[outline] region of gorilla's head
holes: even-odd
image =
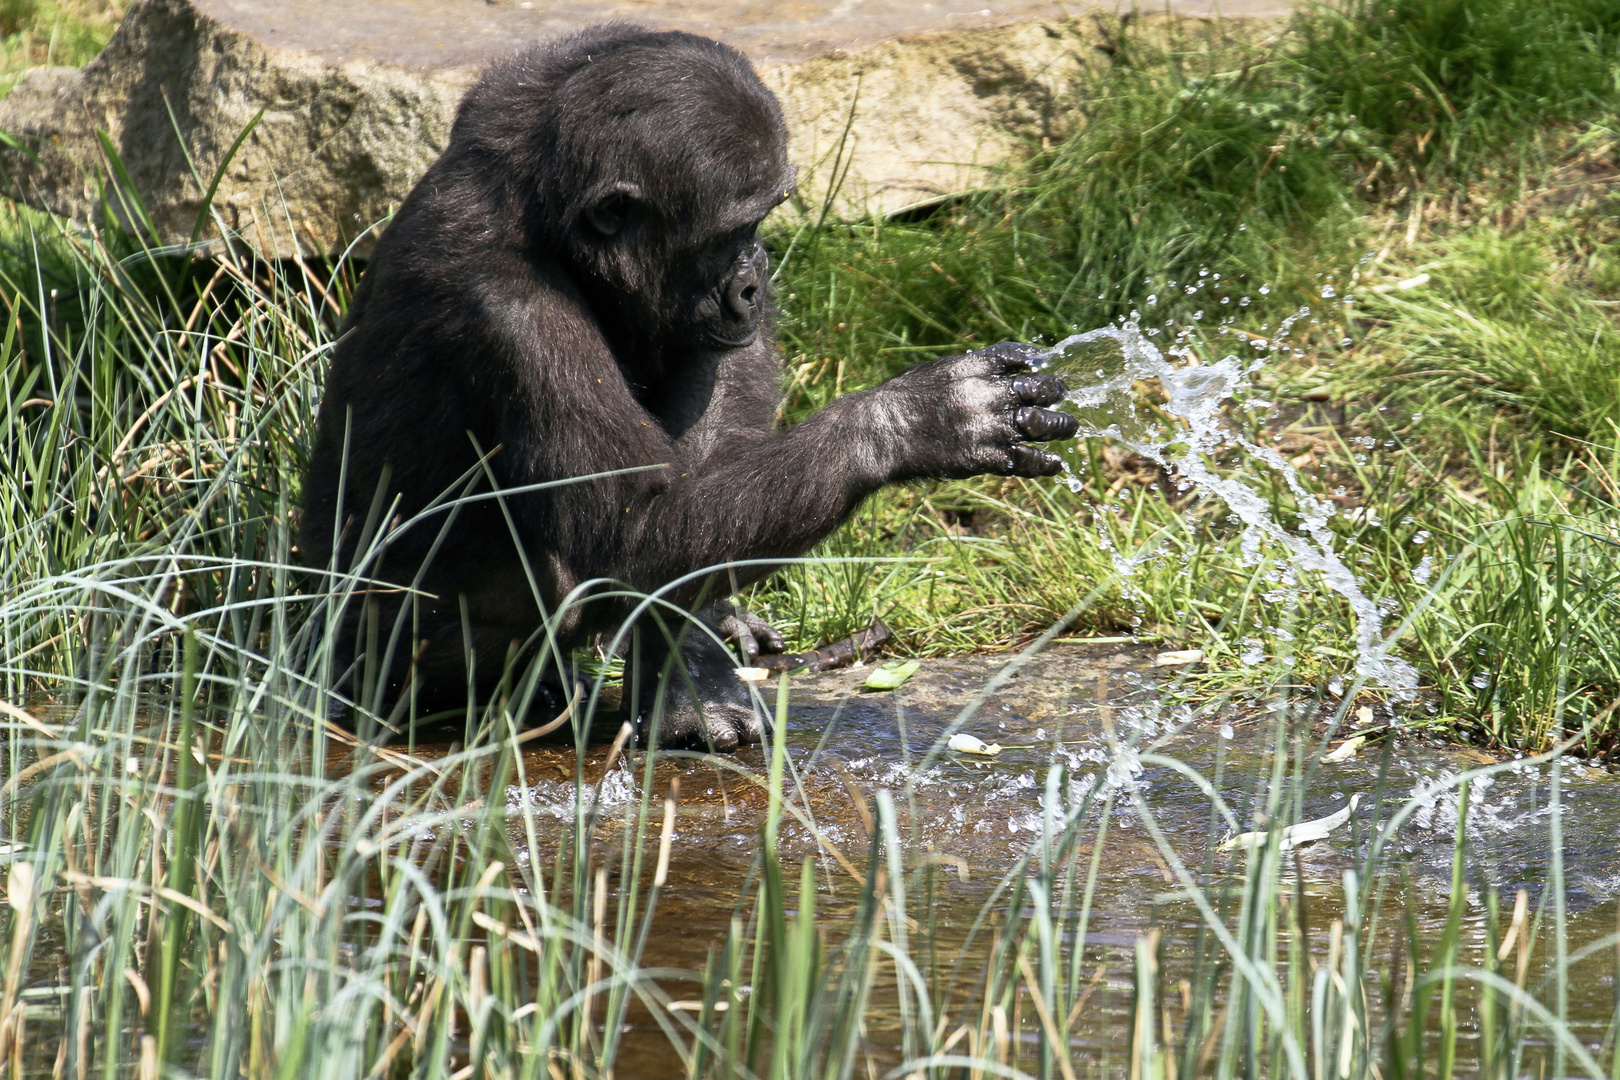
[[[491,71],[473,92],[480,106],[462,113],[502,119],[473,135],[488,151],[505,159],[509,198],[526,218],[524,234],[538,249],[569,266],[611,330],[693,347],[738,347],[754,340],[764,313],[769,265],[757,229],[768,212],[791,194],[794,182],[779,105],[742,55],[724,44],[690,35],[609,23],[523,55]]]

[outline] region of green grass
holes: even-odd
[[[1387,183],[1417,187],[1438,181],[1468,185],[1483,173],[1507,171],[1517,179],[1543,165],[1544,136],[1549,125],[1587,122],[1613,107],[1616,35],[1620,28],[1620,8],[1610,0],[1552,0],[1546,3],[1477,4],[1464,0],[1350,0],[1339,12],[1315,11],[1296,22],[1300,45],[1292,54],[1307,91],[1298,99],[1331,126],[1342,126],[1362,165],[1380,164]]]
[[[93,58],[108,41],[122,13],[122,4],[101,0],[0,0],[0,93],[8,92],[28,68],[39,65],[79,66]]]
[[[776,839],[803,824],[799,766],[778,742],[756,780],[766,791],[759,862],[705,971],[677,975],[644,964],[647,935],[657,932],[662,780],[657,755],[630,754],[635,796],[611,811],[582,807],[559,825],[505,796],[525,766],[499,702],[471,718],[459,749],[437,760],[356,744],[328,722],[339,706],[321,680],[330,618],[357,583],[298,569],[291,523],[327,351],[358,267],[176,262],[135,239],[7,207],[1,232],[0,719],[8,731],[0,792],[8,905],[0,915],[0,1059],[39,1073],[284,1077],[611,1076],[623,1017],[659,1024],[687,1076],[899,1075],[1410,1076],[1587,1068],[1558,1005],[1572,977],[1569,941],[1558,856],[1548,866],[1548,907],[1532,922],[1455,907],[1436,941],[1392,924],[1402,872],[1382,845],[1358,852],[1354,877],[1305,917],[1274,845],[1231,864],[1186,866],[1130,787],[1050,799],[1051,825],[989,894],[969,939],[938,925],[929,901],[939,869],[908,832],[905,789],[872,798],[869,849],[840,868],[783,865]],[[1268,358],[1229,413],[1233,430],[1298,462],[1308,489],[1348,509],[1330,527],[1425,683],[1418,702],[1390,702],[1407,726],[1503,748],[1610,753],[1620,742],[1620,444],[1613,209],[1618,3],[1396,2],[1306,13],[1271,41],[1114,27],[1114,52],[1080,102],[1076,135],[1008,166],[996,185],[911,222],[875,220],[782,232],[775,240],[790,419],[919,360],[1005,338],[1044,340],[1132,316],[1184,359]],[[1309,575],[1292,581],[1272,545],[1249,550],[1226,510],[1095,441],[1072,455],[1081,487],[989,478],[884,492],[807,562],[756,590],[751,601],[804,647],[885,617],[908,653],[938,655],[1016,645],[1056,625],[1205,649],[1211,665],[1181,690],[1207,720],[1250,700],[1278,702],[1271,753],[1255,775],[1214,777],[1214,791],[1248,790],[1271,820],[1297,820],[1315,769],[1282,704],[1377,704],[1386,694],[1354,680],[1351,611]],[[1096,958],[1083,946],[1112,803],[1133,803],[1179,897],[1204,927],[1190,957],[1166,958],[1151,933],[1134,947],[1127,1060],[1093,1061],[1066,1051]],[[38,63],[58,9],[0,9],[12,56]],[[1217,467],[1249,479],[1283,521],[1298,520],[1298,498],[1275,473],[1223,454]],[[1399,980],[1384,961],[1395,946],[1412,958]]]

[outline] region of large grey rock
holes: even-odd
[[[270,254],[329,252],[353,244],[361,250],[445,144],[457,101],[486,60],[592,22],[616,17],[715,36],[743,48],[782,100],[792,134],[791,153],[801,169],[802,213],[819,213],[826,198],[837,215],[886,212],[981,183],[987,170],[1035,139],[1061,134],[1069,120],[1063,103],[1096,53],[1098,23],[1066,16],[1052,0],[971,0],[974,5],[896,0],[757,0],[720,8],[684,0],[136,0],[106,50],[83,69],[52,68],[33,70],[0,104],[0,127],[30,152],[0,146],[0,166],[8,195],[77,219],[94,220],[118,159],[165,243],[191,240],[209,186],[240,133],[263,111],[262,118],[223,171],[203,236],[217,238],[220,225]],[[1288,0],[1228,0],[1224,14],[1279,15]],[[1212,5],[1204,0],[1173,3],[1177,15],[1204,16]],[[128,222],[140,212],[118,204],[114,210]]]

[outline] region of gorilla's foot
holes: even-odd
[[[672,661],[667,650],[656,650],[641,659],[641,701],[635,712],[643,746],[656,739],[657,745],[667,749],[682,748],[730,751],[741,745],[761,742],[765,730],[763,712],[757,708],[747,685],[736,676],[737,660],[700,626],[691,626]]]
[[[719,752],[730,752],[740,745],[759,743],[763,736],[762,721],[751,703],[714,699],[694,699],[688,694],[681,694],[666,703],[661,713],[643,719],[643,739],[649,739],[655,726],[659,747],[667,749],[707,749]]]

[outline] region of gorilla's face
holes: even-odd
[[[760,314],[765,308],[765,286],[770,278],[770,265],[765,255],[765,244],[760,244],[757,227],[749,227],[736,236],[728,236],[702,257],[706,271],[698,276],[703,283],[689,304],[692,334],[722,348],[738,348],[752,344],[760,329]]]
[[[692,344],[706,344],[723,348],[735,348],[753,344],[763,312],[769,274],[767,254],[757,235],[759,223],[753,223],[718,239],[697,258],[696,282],[683,306],[688,311],[687,322]]]
[[[631,185],[623,185],[585,210],[582,221],[603,283],[620,294],[619,300],[635,310],[639,326],[658,328],[659,335],[685,346],[701,348],[740,348],[756,340],[766,306],[770,262],[758,231],[767,213],[791,194],[794,179],[787,168],[761,191],[742,191],[697,210],[693,207],[661,208]]]
[[[532,200],[536,234],[544,246],[561,250],[590,299],[604,330],[624,346],[623,353],[656,363],[669,350],[742,348],[756,339],[767,309],[768,261],[758,235],[761,221],[794,191],[795,172],[787,157],[786,133],[776,101],[741,56],[705,43],[672,48],[631,45],[576,65],[551,101],[553,135],[533,143],[542,198]]]

